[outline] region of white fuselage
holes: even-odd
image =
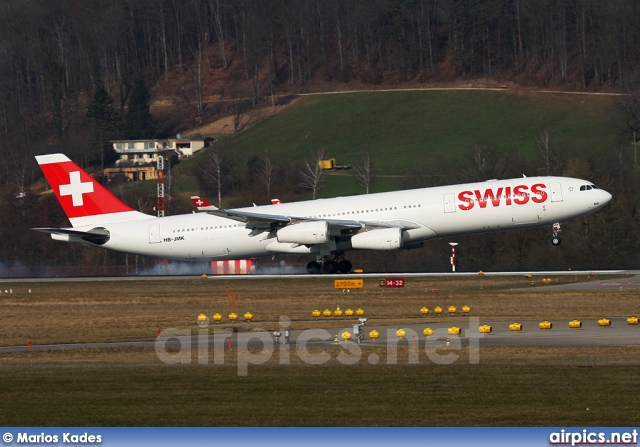
[[[572,219],[595,211],[608,203],[612,196],[604,190],[584,186],[593,184],[584,180],[560,177],[533,177],[436,187],[402,191],[243,208],[237,210],[268,215],[279,215],[294,218],[317,220],[372,222],[402,228],[402,242],[404,246],[429,239],[459,235],[543,226]],[[255,232],[246,227],[243,222],[202,212],[192,214],[153,218],[99,225],[109,231],[110,238],[102,247],[123,252],[180,260],[215,259],[234,259],[263,256],[275,253],[314,253],[310,247],[278,243],[272,231]],[[89,231],[96,225],[74,229]]]

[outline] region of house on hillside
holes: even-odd
[[[105,169],[104,173],[110,179],[117,176],[122,175],[131,180],[151,180],[157,178],[156,167],[158,156],[162,155],[166,158],[176,154],[180,160],[188,158],[197,152],[211,145],[216,141],[212,138],[198,139],[181,138],[180,134],[176,138],[168,139],[124,140],[118,140],[112,141],[113,147],[119,158],[115,163],[116,167]]]

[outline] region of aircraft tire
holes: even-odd
[[[552,240],[552,245],[557,246],[561,245],[561,239],[558,237],[554,237]]]
[[[307,272],[310,274],[317,274],[321,272],[321,266],[318,262],[312,261],[307,264]]]
[[[338,262],[329,260],[324,263],[323,271],[326,273],[331,274],[337,273],[338,269]]]
[[[349,273],[352,269],[352,264],[349,260],[343,260],[338,263],[338,268],[339,272],[344,274]]]

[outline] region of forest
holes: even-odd
[[[497,86],[504,84],[589,92],[623,92],[632,98],[625,106],[628,142],[640,128],[640,102],[637,98],[640,51],[640,5],[638,0],[115,0],[5,0],[0,3],[0,196],[3,209],[0,255],[4,266],[38,264],[41,260],[58,265],[102,263],[117,264],[124,260],[58,244],[33,235],[19,236],[19,250],[16,245],[16,230],[65,221],[49,196],[40,198],[29,188],[42,178],[32,156],[61,150],[86,167],[102,167],[110,161],[109,140],[130,137],[162,137],[230,113],[223,100],[243,98],[247,107],[258,107],[274,95],[326,90],[345,85],[378,88],[400,85],[440,85],[458,82],[481,82]],[[623,154],[609,153],[590,165],[592,171],[600,171],[605,186],[625,191],[624,216],[607,214],[608,220],[625,220],[618,226],[601,230],[622,232],[630,238],[624,263],[637,265],[637,182]],[[154,118],[140,125],[133,111],[139,108],[144,116],[151,108]],[[176,106],[163,111],[153,105],[166,100]],[[616,259],[615,253],[603,246],[602,259]]]

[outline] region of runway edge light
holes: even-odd
[[[576,329],[578,329],[582,327],[582,322],[576,319],[575,319],[569,322],[569,328]]]
[[[552,323],[546,320],[539,323],[539,328],[542,330],[551,330],[552,328]]]

